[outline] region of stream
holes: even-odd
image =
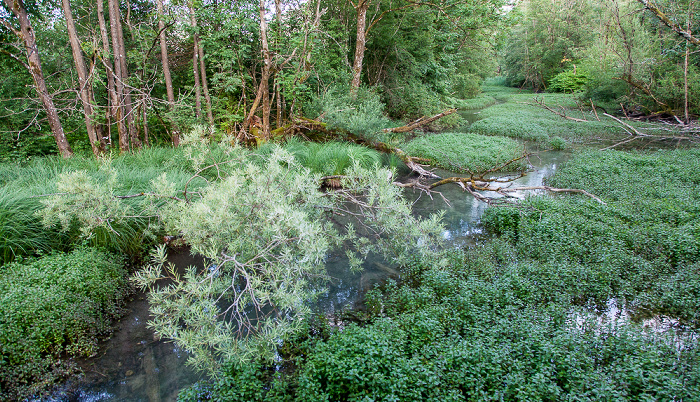
[[[137,293],[127,307],[128,313],[118,324],[111,338],[102,342],[97,356],[78,362],[85,374],[83,378],[69,382],[45,401],[78,401],[85,402],[108,401],[145,401],[150,402],[175,401],[179,390],[203,378],[185,365],[188,355],[171,342],[155,340],[153,332],[146,327],[149,316],[146,294]],[[414,204],[414,213],[423,216],[444,210],[444,239],[456,247],[463,246],[474,240],[482,231],[479,221],[487,205],[478,201],[455,185],[446,185],[438,189],[449,202],[449,206],[440,196],[433,195],[433,199],[423,193],[409,189],[404,190],[405,197]],[[318,300],[316,306],[318,312],[329,316],[353,305],[363,293],[387,278],[397,274],[396,268],[380,258],[370,258],[365,262],[363,272],[349,273],[344,253],[329,255],[326,266],[331,279],[327,290]],[[559,164],[569,157],[564,152],[544,152],[530,159],[535,169],[527,175],[517,180],[514,185],[540,186],[544,178],[553,174]],[[201,258],[191,256],[187,250],[171,252],[169,260],[179,268],[202,264]],[[463,112],[464,119],[469,123],[478,119],[478,112]],[[446,177],[455,175],[447,171],[435,170],[438,175]]]

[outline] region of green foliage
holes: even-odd
[[[109,329],[109,323],[121,313],[120,307],[127,292],[126,272],[122,267],[122,259],[106,252],[88,248],[76,250],[70,254],[54,253],[36,260],[6,264],[0,274],[0,292],[2,299],[0,306],[0,399],[13,399],[39,391],[35,386],[50,385],[65,367],[57,359],[64,353],[74,356],[90,356],[96,352],[98,337]]]
[[[349,257],[351,268],[358,268],[370,252],[400,263],[415,255],[434,256],[441,232],[440,215],[423,220],[413,218],[409,204],[401,198],[401,189],[393,185],[391,171],[373,165],[368,169],[361,167],[358,160],[346,170],[338,191],[322,192],[319,188],[319,176],[302,167],[289,152],[277,147],[257,154],[224,145],[212,147],[198,141],[186,146],[195,166],[199,166],[197,177],[211,177],[207,185],[190,194],[188,199],[172,198],[178,185],[162,176],[152,182],[151,202],[165,201],[151,206],[166,232],[183,236],[193,252],[205,257],[209,264],[208,269],[198,270],[191,266],[183,275],[165,264],[164,248],[160,248],[152,255],[152,264],[138,274],[136,281],[143,288],[149,287],[153,319],[150,324],[159,336],[170,338],[192,353],[191,364],[200,369],[214,370],[221,361],[235,360],[244,361],[256,356],[271,362],[276,344],[296,333],[311,310],[308,303],[323,287],[325,278],[324,261],[331,248],[342,245]],[[70,211],[86,232],[98,227],[105,221],[120,219],[129,208],[121,199],[110,197],[110,185],[81,173],[66,178],[64,191],[50,202],[45,212],[56,220]],[[202,162],[218,152],[230,157],[216,164]],[[328,218],[333,214],[349,217],[341,225]],[[157,283],[163,276],[163,271],[173,282],[160,288]]]
[[[325,176],[334,175],[342,175],[356,163],[365,168],[371,168],[377,165],[381,165],[382,159],[382,155],[376,151],[353,143],[337,142],[320,143],[304,142],[293,138],[284,143],[284,148],[292,154],[296,160],[303,166],[310,169],[313,173],[317,173]]]
[[[46,252],[54,248],[60,248],[60,235],[54,231],[44,229],[39,218],[35,216],[35,212],[42,206],[36,199],[30,199],[20,194],[14,193],[3,193],[0,197],[0,265],[7,263],[20,256],[30,256],[37,252]]]
[[[431,164],[453,171],[462,173],[467,172],[480,173],[495,167],[499,167],[510,161],[523,155],[525,149],[516,141],[502,137],[490,137],[469,133],[444,133],[418,137],[406,145],[404,151],[413,156],[428,159]],[[501,171],[516,171],[526,167],[525,161],[521,160],[505,166]]]
[[[338,128],[369,139],[375,138],[382,129],[392,127],[392,123],[384,114],[384,107],[375,89],[360,87],[354,97],[350,92],[349,88],[344,86],[335,86],[325,92],[314,100],[308,110],[312,116],[323,116],[322,120],[328,123],[328,128]]]
[[[351,325],[321,337],[310,336],[292,358],[296,372],[273,373],[271,365],[254,363],[229,369],[217,383],[192,400],[220,400],[235,394],[230,400],[493,400],[523,401],[540,400],[694,400],[700,398],[700,346],[697,334],[700,306],[700,234],[698,230],[700,171],[698,150],[676,150],[644,155],[611,151],[579,153],[547,183],[553,186],[583,188],[606,200],[605,207],[583,196],[530,197],[520,209],[488,208],[483,224],[502,235],[464,250],[444,250],[447,261],[441,265],[419,256],[404,262],[400,283],[391,281],[367,294],[367,313],[375,319],[365,326]],[[598,315],[612,303],[636,314],[648,312],[678,318],[680,332],[652,330],[613,313]]]
[[[535,95],[530,92],[522,92],[518,93],[505,91],[494,86],[489,91],[506,102],[486,108],[480,113],[481,119],[475,122],[469,127],[470,131],[485,135],[503,136],[535,142],[539,143],[542,147],[554,149],[563,149],[570,143],[575,143],[587,141],[593,138],[603,139],[620,138],[624,133],[623,129],[615,122],[604,117],[599,122],[591,112],[582,113],[576,104],[574,95],[568,94],[545,94]],[[543,102],[551,108],[562,110],[569,116],[589,120],[586,122],[577,122],[565,119],[535,104],[536,99]]]
[[[548,90],[554,92],[574,93],[583,89],[587,84],[589,80],[588,74],[584,71],[568,70],[555,75],[549,82]]]
[[[512,233],[519,252],[525,256],[543,262],[564,261],[589,267],[596,267],[597,273],[591,272],[580,278],[583,287],[594,281],[605,283],[607,289],[590,293],[600,302],[612,297],[618,297],[646,310],[674,315],[688,325],[697,327],[700,323],[698,299],[691,295],[697,294],[698,269],[697,262],[700,257],[699,188],[700,182],[697,150],[683,151],[660,151],[650,155],[639,155],[612,151],[583,153],[566,164],[548,183],[553,186],[584,189],[602,198],[608,204],[604,206],[580,197],[536,198],[528,201],[528,208],[516,212],[506,209],[489,209],[483,219],[484,224],[495,231]],[[682,275],[685,283],[678,282]]]
[[[520,261],[517,251],[506,242],[496,240],[463,252],[452,250],[449,264],[443,268],[417,259],[406,267],[403,284],[389,283],[382,291],[373,291],[368,302],[371,311],[380,317],[365,327],[351,325],[325,338],[314,338],[304,347],[296,361],[296,376],[271,374],[270,367],[255,364],[227,371],[222,380],[207,390],[206,397],[192,400],[219,400],[240,390],[264,390],[245,395],[252,400],[496,400],[519,401],[544,400],[570,400],[573,396],[585,400],[694,399],[700,396],[700,373],[696,369],[700,356],[697,340],[692,333],[681,337],[645,331],[641,326],[623,321],[605,322],[571,303],[596,288],[580,280],[597,271],[596,267],[554,262]],[[684,348],[676,349],[677,342],[682,342]]]

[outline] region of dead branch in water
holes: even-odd
[[[621,119],[607,113],[601,113],[605,116],[616,122],[629,136],[608,147],[602,148],[602,150],[611,149],[641,138],[659,140],[698,140],[700,132],[696,127],[683,125],[680,131],[688,133],[690,135],[658,135],[646,133],[632,126]],[[563,112],[560,112],[546,105],[543,100],[536,98],[534,100],[535,104],[527,103],[534,106],[537,105],[565,119],[582,123],[590,123],[589,120],[575,118],[567,115]],[[600,121],[595,106],[591,100],[591,105],[596,117],[597,121]],[[662,127],[661,130],[672,131]],[[632,118],[626,117],[627,121]]]

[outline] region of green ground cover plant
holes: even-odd
[[[700,150],[659,151],[649,154],[628,153],[617,151],[589,151],[578,155],[562,167],[548,183],[553,186],[584,189],[602,198],[608,205],[602,205],[577,197],[539,197],[528,200],[528,208],[517,210],[489,209],[484,218],[485,225],[495,232],[507,234],[522,255],[541,262],[562,261],[596,269],[580,277],[582,288],[592,283],[605,284],[590,292],[600,302],[613,297],[619,297],[638,309],[672,315],[691,327],[700,326],[700,295],[698,263],[700,258],[700,177],[698,173]]]
[[[429,160],[431,165],[437,166],[454,172],[465,173],[471,172],[476,173],[485,171],[496,166],[500,166],[511,160],[522,156],[524,152],[523,146],[516,141],[508,138],[502,137],[485,136],[471,133],[442,133],[418,137],[405,145],[404,151],[413,156]],[[526,167],[525,161],[521,160],[506,166],[505,171],[516,171]]]
[[[321,323],[311,325],[306,338],[283,346],[279,352],[286,357],[280,368],[260,360],[226,365],[219,380],[209,384],[199,384],[181,393],[180,400],[491,400],[522,401],[545,400],[694,400],[700,397],[700,347],[697,336],[700,287],[698,214],[699,150],[677,150],[642,154],[606,150],[578,154],[548,182],[554,186],[583,188],[605,199],[607,206],[582,196],[532,197],[520,208],[488,208],[484,222],[491,231],[501,235],[466,249],[444,250],[448,262],[441,266],[418,257],[403,266],[400,282],[391,281],[367,294],[365,302],[369,319],[364,325],[351,324],[337,331]],[[597,315],[612,301],[636,315],[661,312],[679,320],[679,328],[664,332],[651,330],[627,318],[607,319]]]
[[[0,274],[0,293],[2,300],[0,304],[0,400],[20,399],[38,391],[62,377],[68,367],[62,357],[67,356],[90,356],[96,352],[98,336],[108,331],[111,321],[121,315],[121,307],[129,288],[123,259],[107,252],[89,248],[80,248],[70,253],[53,253],[37,259],[5,264]]]

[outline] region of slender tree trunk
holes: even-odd
[[[689,47],[686,42],[686,48],[684,62],[684,111],[685,123],[688,124],[690,123],[689,109],[689,95],[688,74],[689,52]],[[691,27],[692,10],[693,2],[691,1],[688,6],[687,33],[692,36]]]
[[[201,118],[202,114],[201,109],[201,90],[199,74],[199,63],[198,61],[199,57],[198,46],[195,41],[195,46],[193,54],[193,69],[195,92],[195,111],[197,118]]]
[[[263,109],[263,115],[261,131],[256,137],[264,141],[269,140],[270,128],[269,124],[270,110],[269,85],[269,80],[272,62],[272,55],[269,49],[267,38],[267,25],[265,19],[265,0],[260,0],[259,6],[260,28],[262,47],[263,64],[261,77],[256,96],[254,101],[238,135],[239,139],[244,137],[253,120],[255,114],[262,101]]]
[[[120,18],[118,6],[115,0],[107,0],[109,13],[112,44],[114,59],[114,77],[117,100],[116,108],[117,112],[116,117],[119,122],[124,125],[125,131],[119,130],[119,146],[121,152],[128,152],[129,148],[129,139],[130,133],[127,131],[125,123],[126,119],[126,109],[124,103],[125,83],[121,74],[122,69],[120,64],[125,61],[121,55],[120,42],[118,36],[121,34],[117,31],[119,26],[117,22]]]
[[[369,0],[359,0],[359,1],[355,8],[357,13],[357,23],[356,46],[353,64],[353,74],[351,84],[351,93],[355,93],[359,87],[361,82],[361,75],[363,66],[363,62],[366,46],[366,17],[370,2]]]
[[[277,108],[276,124],[276,128],[278,128],[282,126],[283,125],[282,104],[280,87],[278,82],[275,82],[276,110]]]
[[[203,47],[199,41],[197,36],[198,45],[200,68],[201,80],[202,88],[204,96],[207,115],[208,120],[210,125],[213,125],[214,123],[211,98],[208,88],[207,78],[205,65],[204,60],[204,56]]]
[[[199,68],[199,73],[200,77],[195,77],[195,85],[199,80],[205,99],[205,104],[207,116],[209,123],[213,125],[213,118],[211,100],[208,88],[203,48],[200,43],[197,31],[198,27],[194,6],[191,0],[188,4],[189,6],[191,24],[194,31],[193,40],[195,57],[193,62],[199,65],[194,67],[195,75],[197,75],[197,68]],[[198,98],[200,98],[198,101],[199,117],[201,114],[201,92],[197,92]]]
[[[79,94],[83,107],[88,137],[95,156],[99,156],[103,151],[100,146],[99,137],[103,136],[93,119],[93,106],[94,98],[92,92],[91,83],[89,82],[88,75],[73,18],[69,0],[62,0],[62,5],[66,22],[66,26],[79,81]]]
[[[127,66],[119,6],[118,0],[108,0],[113,50],[114,48],[115,68],[115,81],[117,92],[120,96],[121,118],[126,120],[128,131],[128,137],[124,138],[120,135],[120,148],[123,152],[129,150],[129,140],[131,143],[131,148],[141,148],[141,143],[139,139],[134,120],[132,100],[130,92],[128,88],[128,70]]]
[[[175,101],[174,91],[170,71],[169,61],[165,31],[164,17],[163,4],[163,0],[157,0],[157,11],[159,19],[158,23],[162,65],[165,82],[168,101],[170,111],[173,112]],[[178,146],[180,141],[179,130],[173,128],[172,135],[172,140],[173,146]]]
[[[103,61],[107,70],[107,86],[110,102],[108,110],[108,120],[116,122],[119,138],[127,138],[126,126],[123,119],[120,116],[120,105],[119,96],[116,89],[115,82],[115,71],[110,59],[111,52],[109,35],[107,31],[106,24],[104,17],[104,0],[97,0],[97,11],[99,27],[102,39],[103,53]],[[108,139],[111,145],[111,132]],[[111,127],[111,123],[107,126]]]
[[[48,121],[60,153],[65,159],[73,155],[72,150],[66,138],[55,106],[47,88],[43,73],[35,35],[22,0],[4,0],[5,5],[15,16],[18,20],[20,25],[20,31],[12,29],[15,34],[24,42],[27,56],[27,65],[32,76],[38,95],[47,114]]]

